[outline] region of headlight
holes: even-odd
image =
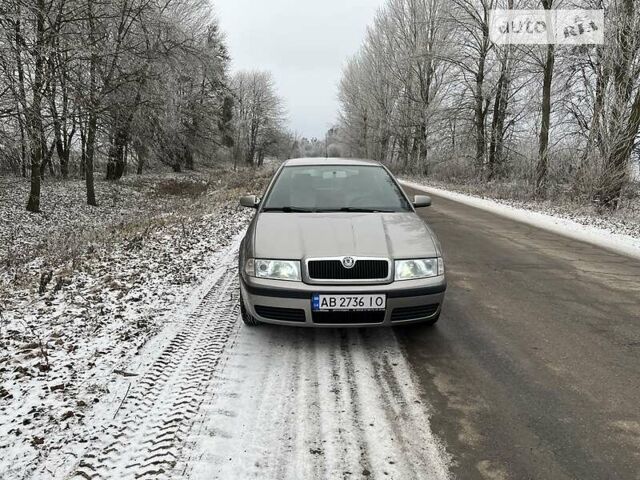
[[[444,274],[444,263],[442,258],[432,258],[430,259],[421,259],[399,260],[395,261],[395,281],[432,277],[442,275]]]
[[[249,259],[245,268],[247,275],[254,276],[260,278],[295,281],[301,281],[300,266],[300,261],[277,260],[255,259]]]

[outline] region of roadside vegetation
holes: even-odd
[[[98,2],[91,0],[6,0],[0,7],[0,175],[29,178],[29,188],[22,201],[29,212],[40,212],[46,202],[47,188],[42,185],[54,179],[83,179],[85,203],[91,206],[108,204],[109,187],[97,187],[96,180],[102,178],[114,182],[132,174],[172,171],[179,172],[226,163],[239,167],[261,165],[265,158],[286,156],[296,149],[295,136],[287,130],[285,109],[269,72],[256,71],[229,73],[230,56],[210,1],[180,0],[164,3],[129,0]]]
[[[71,439],[88,438],[85,416],[95,407],[99,411],[110,405],[113,380],[129,376],[126,368],[144,345],[169,323],[180,322],[180,307],[217,268],[217,257],[245,227],[252,213],[238,207],[236,198],[248,188],[258,193],[264,189],[272,171],[266,167],[260,170],[219,168],[181,174],[169,173],[132,176],[115,183],[99,178],[95,186],[103,201],[101,207],[84,206],[84,184],[80,181],[50,181],[45,184],[41,215],[26,212],[22,200],[29,184],[11,179],[0,179],[0,214],[4,220],[0,225],[0,397],[0,453],[0,477],[28,478],[29,469],[55,452],[59,454]]]
[[[640,6],[637,0],[565,3],[554,0],[515,2],[508,0],[387,0],[370,26],[361,50],[345,65],[339,91],[341,114],[337,132],[345,155],[378,159],[398,172],[409,173],[453,185],[466,186],[476,193],[533,202],[567,203],[608,215],[615,210],[631,208],[637,213],[640,149]],[[575,46],[497,45],[488,40],[491,8],[605,8],[605,45]]]

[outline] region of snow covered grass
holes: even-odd
[[[28,186],[22,179],[0,178],[0,266],[0,459],[0,478],[24,478],[27,467],[41,461],[71,438],[91,406],[102,401],[110,378],[129,374],[117,367],[140,350],[149,338],[161,328],[168,315],[215,266],[209,261],[245,227],[252,213],[237,207],[237,198],[248,187],[254,194],[262,191],[270,172],[253,173],[248,171],[237,173],[222,169],[181,175],[129,177],[118,183],[97,182],[99,208],[85,206],[82,182],[47,181],[43,189],[42,214],[28,214],[23,208]]]
[[[404,180],[439,189],[477,197],[520,209],[537,212],[572,221],[581,225],[603,229],[613,233],[640,238],[640,183],[633,184],[628,187],[621,202],[621,207],[615,212],[600,212],[596,206],[588,202],[571,202],[566,195],[557,194],[546,200],[538,200],[531,197],[529,188],[517,182],[497,182],[465,184],[453,184],[419,176],[403,176]]]
[[[133,231],[144,231],[149,223],[182,221],[182,210],[189,211],[198,203],[214,205],[217,200],[216,192],[237,188],[246,181],[250,186],[252,174],[248,172],[235,173],[222,169],[198,173],[133,176],[116,183],[103,181],[95,182],[99,207],[86,206],[83,181],[77,180],[62,181],[47,179],[43,186],[41,200],[41,213],[36,215],[28,213],[24,208],[29,188],[28,182],[17,177],[0,178],[0,264],[4,274],[10,273],[15,283],[25,273],[24,266],[46,268],[48,264],[55,264],[82,254],[84,249],[94,243],[102,243],[120,239]]]
[[[629,215],[629,210],[622,216],[617,218],[613,215],[605,217],[594,213],[588,214],[575,212],[575,210],[537,203],[520,202],[479,197],[411,181],[403,180],[404,185],[449,199],[458,202],[478,208],[574,239],[603,247],[636,258],[640,258],[640,215]]]

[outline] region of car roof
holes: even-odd
[[[371,160],[359,159],[333,158],[316,157],[314,158],[305,158],[289,159],[284,162],[284,166],[308,166],[331,165],[354,166],[382,166],[379,162]]]

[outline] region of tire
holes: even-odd
[[[261,325],[261,322],[259,321],[248,312],[245,306],[244,300],[240,295],[240,303],[241,315],[243,323],[249,327],[253,327]]]

